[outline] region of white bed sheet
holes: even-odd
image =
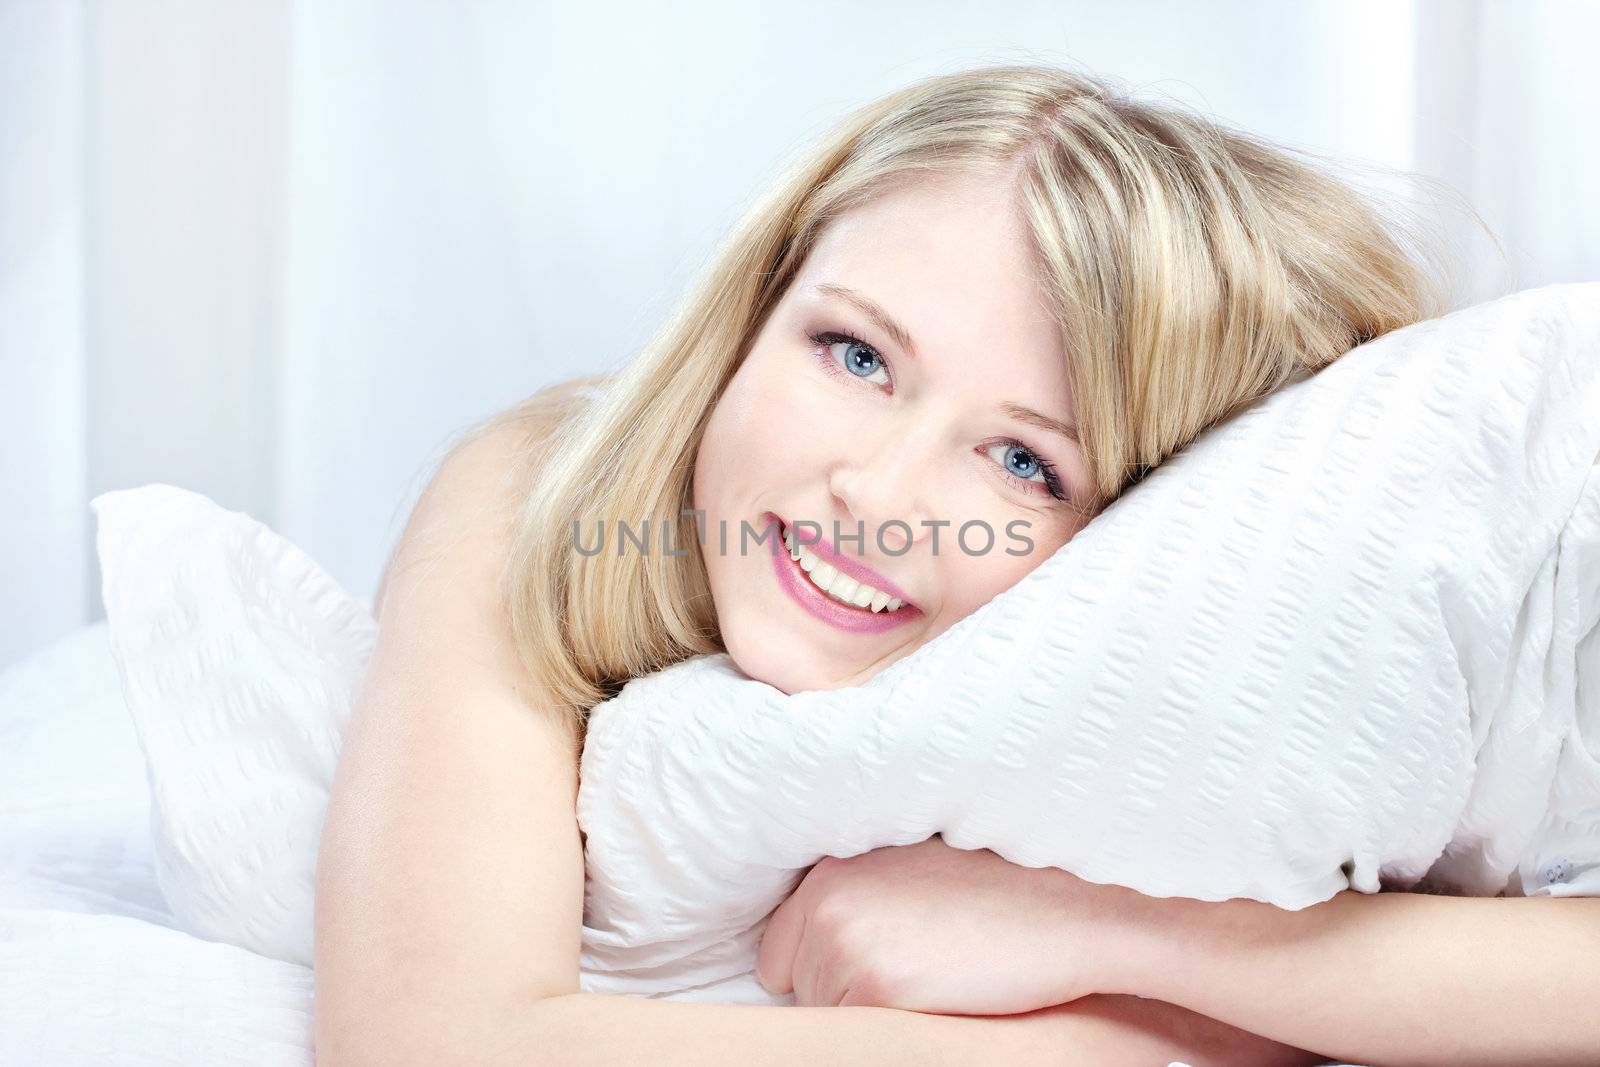
[[[155,877],[149,835],[149,791],[137,736],[124,701],[103,622],[82,628],[0,674],[0,1064],[96,1065],[189,1064],[311,1065],[312,970],[175,930]]]
[[[84,1067],[122,1064],[313,1065],[312,971],[300,965],[269,959],[241,948],[205,941],[155,923],[120,914],[0,907],[0,1063]]]

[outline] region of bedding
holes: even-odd
[[[99,1067],[108,1064],[248,1064],[310,1067],[312,970],[178,930],[155,879],[146,765],[122,692],[105,621],[72,632],[0,674],[0,1064]]]
[[[310,1067],[314,1063],[312,1018],[313,980],[310,968],[267,958],[236,946],[208,941],[156,923],[117,913],[99,914],[43,908],[0,908],[0,1064],[63,1067],[158,1064]]]
[[[156,881],[150,838],[146,766],[123,696],[108,638],[108,625],[103,621],[67,635],[0,674],[0,907],[41,908],[95,914],[117,914],[169,926],[174,922]]]
[[[577,807],[587,840],[581,988],[679,999],[788,1003],[761,990],[752,972],[763,921],[817,859],[943,835],[948,842],[1161,895],[1248,896],[1302,908],[1347,887],[1596,894],[1599,843],[1600,483],[1600,284],[1534,289],[1381,337],[1206,435],[1145,479],[1022,582],[862,687],[789,696],[741,676],[725,656],[700,657],[631,683],[592,713]],[[342,730],[377,631],[370,614],[299,550],[253,519],[176,487],[155,485],[95,497],[110,648],[149,784],[148,863],[164,910],[125,919],[309,971],[313,860]],[[55,936],[26,907],[10,906],[0,933],[19,966]],[[292,1016],[293,971],[274,971],[266,986],[284,994],[263,1034]],[[70,968],[98,966],[63,933],[62,990]]]
[[[317,847],[342,733],[378,631],[369,609],[348,595],[299,549],[247,515],[224,510],[200,494],[162,485],[102,494],[89,503],[99,517],[97,537],[110,642],[148,770],[155,873],[179,929],[308,967],[313,964],[312,907]]]

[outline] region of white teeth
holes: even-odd
[[[799,541],[793,529],[785,529],[784,543],[792,560],[796,561],[814,585],[835,600],[860,608],[868,608],[874,612],[891,612],[901,608],[903,601],[840,572],[830,564],[823,561]]]

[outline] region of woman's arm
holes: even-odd
[[[1063,870],[1010,864],[988,850],[957,850],[936,838],[817,864],[767,923],[757,973],[773,992],[795,991],[798,1004],[871,1006],[946,1012],[1023,1012],[1097,991],[1153,997],[1270,1040],[1354,1062],[1392,1064],[1594,1064],[1600,1055],[1600,898],[1477,898],[1349,891],[1297,912],[1242,898],[1218,903],[1144,896],[1124,887],[1087,882]]]
[[[716,1065],[780,1064],[879,1065],[968,1065],[1162,1067],[1176,1059],[1194,1067],[1312,1067],[1328,1060],[1239,1030],[1174,1005],[1127,995],[1092,995],[1067,1004],[1011,1016],[947,1016],[871,1007],[778,1007],[688,1003],[580,993],[552,998],[511,1015],[482,1021],[418,1059],[419,1063],[525,1067],[545,1063],[576,1066],[638,1063]]]
[[[445,459],[412,512],[384,577],[377,639],[343,736],[316,865],[314,1033],[319,1064],[378,1062],[410,1056],[410,1034],[449,1030],[459,1019],[575,989],[580,945],[582,849],[573,813],[577,786],[572,741],[556,716],[543,712],[519,662],[498,587],[514,512],[516,456],[529,445],[528,433],[512,428],[456,449]]]
[[[1600,898],[1499,897],[1487,898],[1345,891],[1320,904],[1292,912],[1251,900],[1204,902],[1179,898],[1151,899],[1146,929],[1161,941],[1173,966],[1152,968],[1147,993],[1285,1042],[1318,1048],[1353,1062],[1419,1065],[1572,1065],[1600,1063]]]

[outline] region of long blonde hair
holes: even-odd
[[[691,292],[652,342],[586,403],[573,383],[544,392],[474,428],[472,437],[510,422],[538,420],[555,428],[529,448],[526,498],[507,565],[506,594],[523,661],[579,740],[587,711],[632,678],[723,647],[691,518],[692,465],[710,412],[754,339],[828,222],[902,181],[957,169],[982,169],[1015,184],[1062,335],[1098,511],[1196,436],[1284,384],[1319,370],[1365,340],[1449,310],[1451,272],[1419,220],[1326,171],[1311,154],[1277,147],[1174,106],[1137,101],[1100,79],[1047,66],[1005,65],[966,70],[919,81],[854,111],[787,168],[746,212]],[[573,550],[574,522],[672,522],[682,557],[656,551],[586,556]]]

